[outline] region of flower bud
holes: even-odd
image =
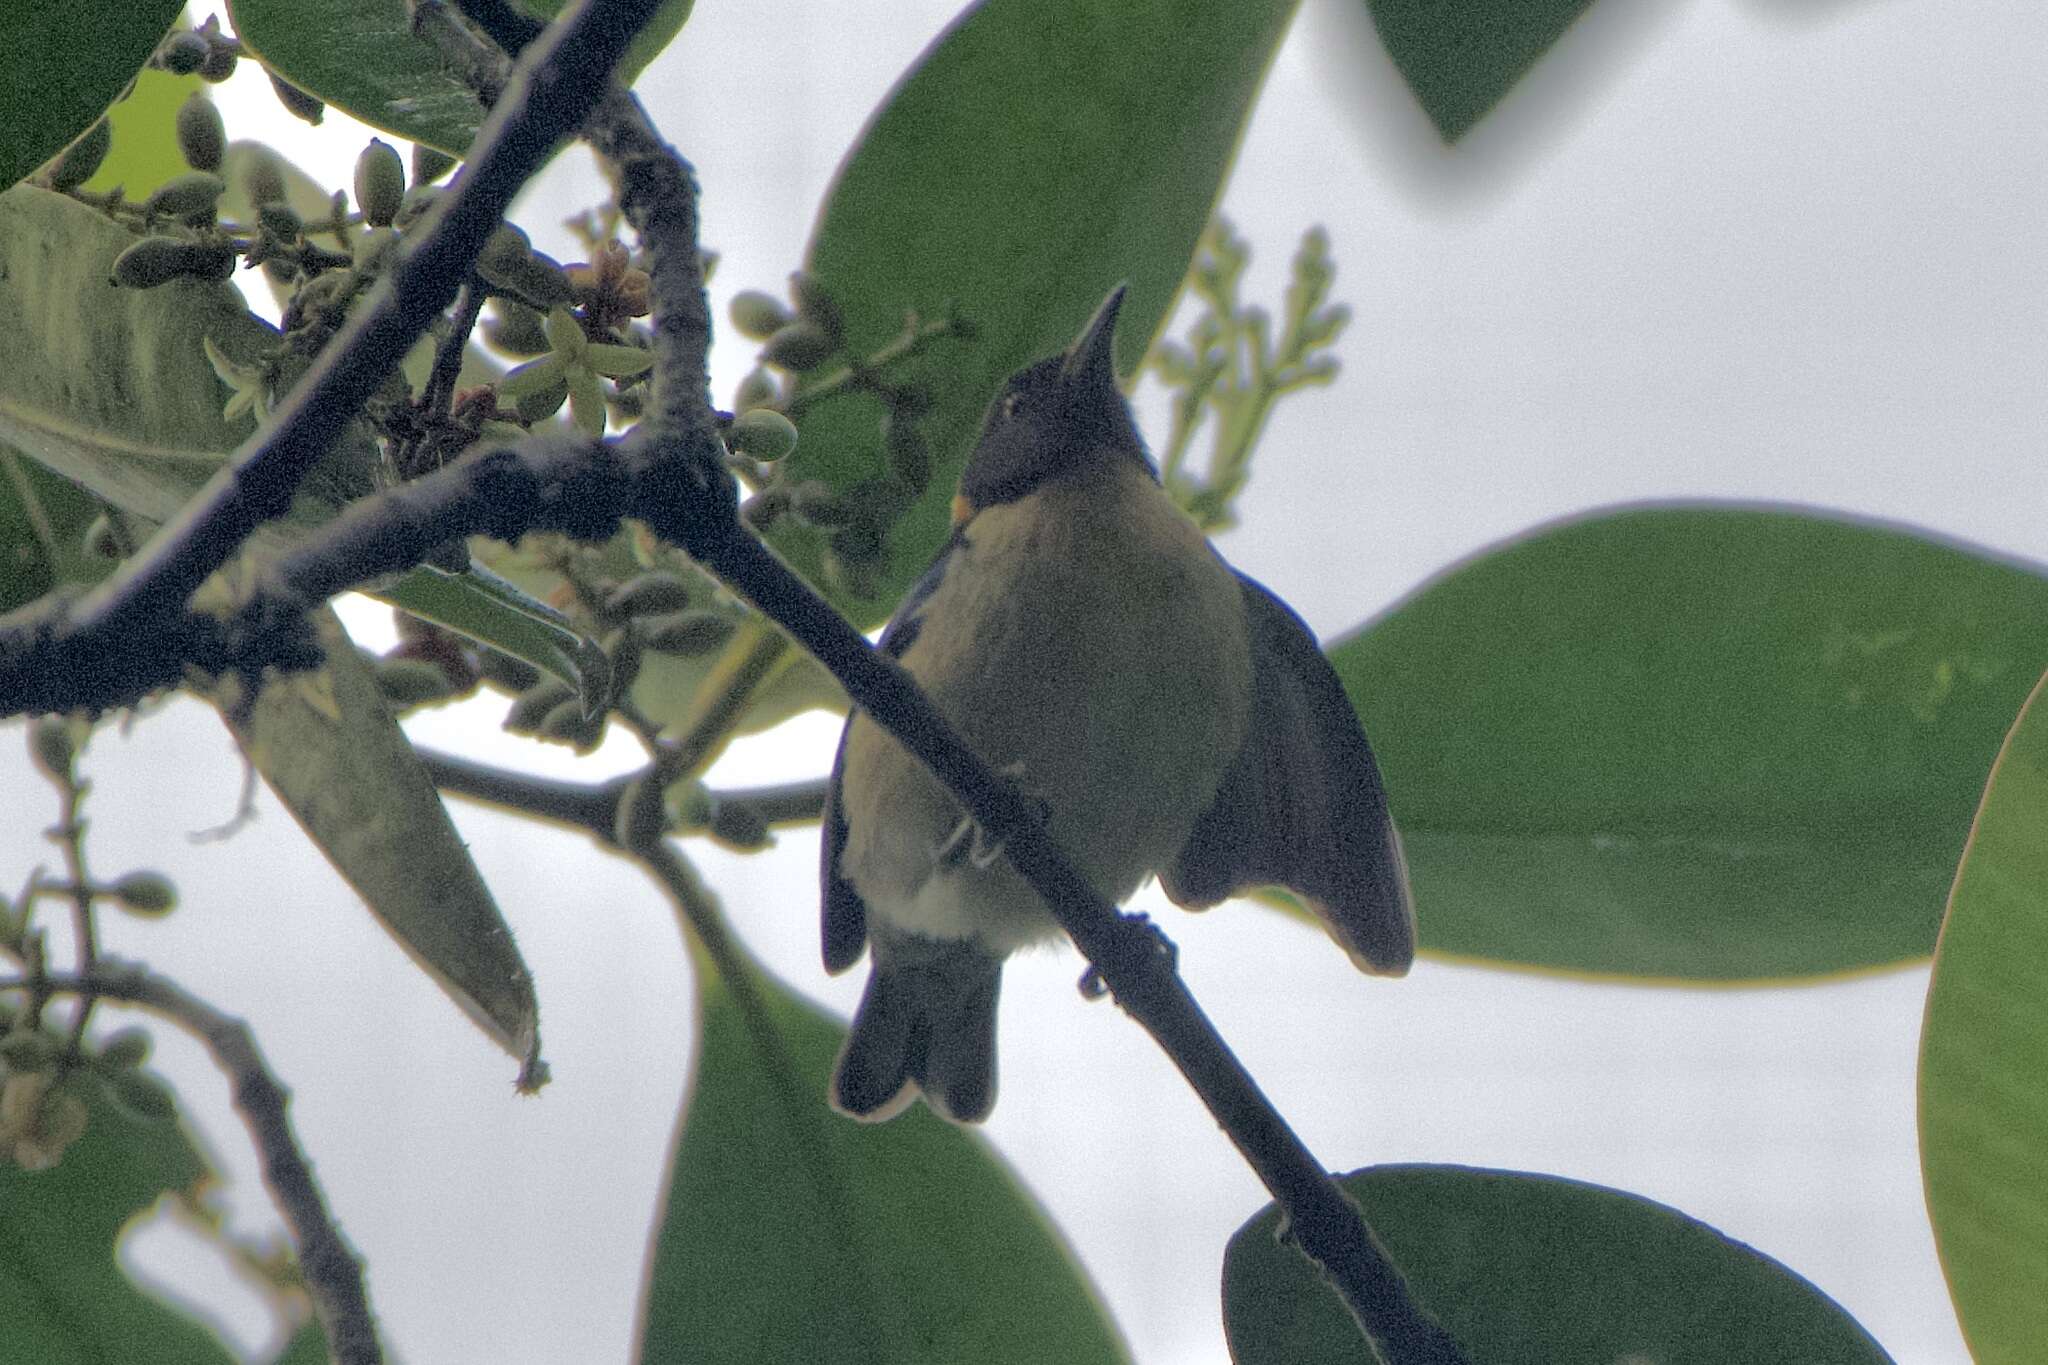
[[[605,604],[607,611],[624,616],[649,616],[678,611],[689,607],[691,595],[688,585],[674,574],[658,570],[640,574],[624,582],[607,597]]]
[[[225,126],[218,108],[204,91],[194,91],[180,106],[175,119],[176,140],[181,154],[189,166],[198,171],[217,172],[221,167],[226,144]]]
[[[734,420],[726,433],[726,443],[733,452],[766,463],[771,463],[782,458],[795,449],[798,441],[798,429],[788,418],[773,409],[758,408],[743,413]]]
[[[729,615],[709,609],[699,609],[646,619],[640,624],[647,649],[677,657],[695,657],[707,654],[723,646],[737,630],[737,623]]]
[[[814,369],[833,353],[836,347],[832,339],[815,324],[807,320],[799,320],[775,331],[765,345],[762,355],[765,362],[796,373],[802,373]]]
[[[375,227],[389,226],[402,204],[405,190],[405,175],[403,163],[396,149],[382,140],[373,138],[357,159],[354,174],[354,188],[356,199],[366,222]]]
[[[126,874],[111,885],[107,891],[123,909],[140,916],[155,917],[167,914],[176,907],[177,899],[176,890],[170,881],[161,874],[153,871],[137,871]]]
[[[210,217],[226,189],[225,181],[210,171],[194,170],[174,178],[157,188],[145,202],[145,209],[152,216],[191,220]]]
[[[754,340],[766,340],[781,328],[795,321],[794,314],[780,301],[763,291],[747,290],[734,295],[729,305],[729,315],[736,331]]]

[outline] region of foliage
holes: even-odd
[[[2048,590],[2039,571],[1913,531],[1787,508],[1692,505],[1610,510],[1530,532],[1455,567],[1329,650],[1379,751],[1412,857],[1425,948],[1486,963],[1690,982],[1814,977],[1925,956],[1954,878],[1924,1033],[1921,1118],[1930,1210],[1965,1331],[1987,1356],[2022,1351],[2043,1333],[2041,930],[2042,720],[2022,704],[2048,664]],[[862,627],[884,618],[937,547],[974,423],[1001,376],[1054,348],[1111,283],[1132,283],[1122,370],[1149,362],[1173,392],[1162,478],[1205,530],[1227,526],[1274,402],[1334,376],[1327,350],[1344,323],[1326,237],[1306,235],[1279,318],[1243,297],[1247,251],[1213,209],[1295,6],[1144,0],[983,0],[937,37],[851,145],[788,297],[740,294],[731,329],[761,346],[723,432],[747,521]],[[220,145],[200,86],[259,60],[303,116],[327,106],[461,157],[485,111],[395,0],[233,0],[237,30],[171,28],[176,6],[120,5],[89,42],[46,20],[10,37],[0,207],[0,610],[96,584],[220,473],[429,222],[436,187],[412,185],[383,143],[366,149],[350,201],[255,144]],[[706,832],[741,850],[817,807],[785,792],[712,792],[703,775],[731,738],[842,699],[827,675],[675,547],[632,525],[597,547],[552,536],[448,546],[378,593],[404,611],[401,646],[366,659],[321,612],[328,666],[245,694],[197,680],[270,784],[385,927],[538,1085],[538,1001],[524,961],[433,789],[460,783],[416,754],[397,718],[462,695],[501,694],[506,728],[586,754],[615,729],[643,748],[647,766],[564,816],[630,852],[665,833]],[[1124,1345],[1056,1228],[984,1143],[921,1112],[878,1130],[848,1125],[818,1103],[840,1029],[728,947],[708,892],[670,885],[692,913],[698,1053],[649,1259],[645,1359],[785,1359],[799,1349],[891,1359],[1123,1359]],[[7,955],[0,1220],[43,1251],[0,1267],[0,1356],[27,1358],[226,1358],[225,1349],[118,1275],[109,1248],[134,1215],[204,1176],[169,1098],[86,1029],[93,991],[53,977],[38,913],[70,906],[88,976],[95,913],[170,913],[176,897],[155,873],[98,883],[86,873],[75,758],[84,723],[46,718],[31,730],[35,759],[62,795],[67,872],[0,906]],[[1793,1271],[1661,1204],[1531,1173],[1382,1166],[1349,1181],[1418,1294],[1480,1358],[1884,1359],[1860,1327]],[[629,431],[646,409],[653,352],[647,263],[607,205],[582,220],[586,260],[558,263],[505,225],[427,344],[398,364],[294,503],[200,599],[222,607],[311,528],[493,442],[553,431]],[[1447,140],[1484,117],[1587,5],[1369,3],[1390,54]],[[1232,1239],[1223,1304],[1237,1359],[1364,1359],[1354,1328],[1276,1237],[1270,1208]],[[279,329],[257,320],[227,280],[260,267],[285,307]],[[1157,339],[1183,281],[1201,307],[1182,342]],[[637,71],[689,16],[676,0],[633,53]],[[80,997],[68,1037],[43,1018],[66,989]],[[1202,475],[1186,459],[1205,421],[1215,439]],[[325,1358],[309,1331],[288,1358]]]

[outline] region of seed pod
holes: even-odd
[[[795,373],[803,373],[815,368],[833,353],[837,346],[824,331],[808,320],[800,320],[776,330],[764,346],[762,357],[766,362]]]
[[[210,171],[194,170],[174,178],[156,189],[145,202],[145,209],[152,216],[191,220],[211,217],[226,189],[225,181]]]
[[[184,30],[169,36],[157,53],[157,63],[162,69],[175,75],[189,75],[198,72],[211,52],[211,46],[203,36],[190,30]]]
[[[107,1037],[100,1046],[98,1061],[105,1068],[116,1070],[129,1069],[141,1065],[149,1056],[152,1044],[151,1035],[144,1029],[131,1027],[119,1030]]]
[[[607,597],[605,604],[606,611],[623,616],[649,616],[678,611],[689,607],[691,594],[689,587],[682,579],[671,573],[657,570],[640,574],[624,582]]]
[[[283,80],[274,73],[266,71],[275,96],[289,113],[307,123],[317,126],[323,122],[325,105],[319,98]]]
[[[563,702],[574,699],[574,693],[568,685],[553,677],[545,677],[514,699],[503,722],[503,728],[514,733],[537,734],[546,717]]]
[[[32,723],[29,732],[31,756],[36,766],[51,780],[61,785],[68,785],[72,780],[77,748],[70,721],[61,715],[50,714],[37,717]]]
[[[438,148],[422,143],[415,143],[412,148],[411,159],[412,178],[416,186],[423,186],[440,179],[451,171],[459,163],[457,159]]]
[[[75,140],[51,163],[48,178],[51,188],[60,192],[70,190],[90,179],[103,162],[111,144],[111,126],[108,118],[102,117]]]
[[[177,238],[157,235],[135,242],[121,252],[112,263],[111,280],[119,287],[142,289],[155,288],[182,276],[194,274],[194,244]]]
[[[106,889],[123,909],[143,917],[155,917],[167,914],[177,906],[176,888],[162,874],[151,871],[137,871],[126,874]]]
[[[226,144],[225,126],[218,108],[203,90],[195,91],[181,104],[175,119],[176,140],[181,154],[189,166],[198,171],[217,172],[221,167]]]
[[[810,272],[796,272],[791,275],[791,291],[799,316],[816,327],[836,349],[843,338],[843,318],[836,300]]]
[[[755,340],[766,340],[781,328],[795,321],[795,316],[781,301],[762,291],[746,290],[735,294],[729,305],[729,315],[735,329],[743,335]]]
[[[356,160],[353,183],[356,199],[366,222],[375,227],[389,226],[402,204],[405,190],[405,174],[403,162],[395,148],[380,139],[373,138]]]
[[[456,688],[445,672],[434,664],[411,658],[382,659],[374,666],[373,675],[380,692],[395,708],[404,709],[445,701],[455,696]]]
[[[708,609],[698,609],[644,620],[641,625],[646,647],[656,652],[677,657],[698,657],[722,647],[736,631],[737,623],[728,615]]]

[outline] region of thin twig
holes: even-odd
[[[608,842],[613,838],[618,801],[638,774],[630,774],[598,783],[579,783],[522,773],[420,746],[418,753],[432,782],[444,793],[588,832]],[[711,808],[746,806],[768,826],[815,823],[822,808],[826,784],[822,778],[808,781],[706,792]],[[698,827],[686,824],[672,832],[690,834]]]
[[[92,976],[45,975],[41,982],[46,990],[123,1001],[171,1018],[201,1040],[230,1081],[233,1101],[257,1149],[265,1182],[294,1236],[307,1287],[326,1337],[330,1359],[341,1365],[379,1365],[383,1358],[357,1257],[336,1228],[320,1188],[288,1120],[289,1091],[269,1070],[248,1028],[170,980],[131,965],[103,958]],[[31,987],[29,979],[0,980],[0,991]]]

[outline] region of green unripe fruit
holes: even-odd
[[[177,901],[176,889],[162,874],[151,871],[137,871],[124,875],[108,888],[108,892],[122,908],[140,916],[153,917],[165,915],[175,908]]]
[[[281,79],[274,73],[266,72],[276,97],[289,113],[311,125],[320,125],[323,119],[325,106],[321,100],[305,91]]]
[[[698,657],[722,647],[735,633],[738,624],[729,616],[712,610],[693,610],[644,620],[641,624],[646,647],[656,652],[677,657]]]
[[[185,30],[171,36],[160,49],[157,60],[161,68],[175,75],[190,75],[198,72],[205,63],[212,47],[203,36],[190,30]]]
[[[834,341],[818,326],[807,320],[800,320],[776,330],[764,346],[762,355],[765,362],[796,373],[803,373],[815,368],[831,355],[836,348]]]
[[[58,191],[68,191],[90,179],[103,162],[111,144],[111,126],[109,120],[103,116],[68,146],[51,164],[48,177],[51,188]]]
[[[234,254],[226,245],[206,245],[163,236],[143,238],[125,249],[112,263],[112,282],[121,287],[144,289],[157,287],[184,276],[218,280],[227,279],[233,272]]]
[[[124,1028],[108,1036],[100,1047],[99,1061],[103,1067],[116,1070],[129,1069],[141,1065],[149,1056],[152,1043],[150,1034],[141,1028]]]
[[[31,756],[36,765],[47,777],[61,785],[68,785],[72,778],[77,749],[70,722],[64,716],[51,714],[37,717],[31,724],[29,735]]]
[[[194,170],[174,178],[156,189],[145,203],[146,211],[153,216],[192,220],[211,216],[226,188],[225,181],[210,171]]]
[[[606,610],[621,616],[648,616],[683,610],[690,605],[690,587],[674,574],[657,570],[638,575],[624,582],[607,597],[605,604]]]
[[[459,163],[456,158],[436,148],[423,143],[415,143],[412,148],[411,161],[412,178],[416,185],[425,185],[440,179],[451,171]]]
[[[771,463],[789,454],[798,444],[798,429],[788,418],[773,409],[758,408],[743,413],[733,421],[726,434],[726,443],[733,452],[766,463]]]
[[[405,191],[405,174],[403,162],[397,150],[382,140],[373,138],[356,160],[353,183],[356,199],[366,222],[377,227],[389,226],[402,204]]]
[[[175,119],[176,138],[180,152],[187,164],[197,171],[216,172],[221,168],[226,144],[226,133],[221,114],[209,96],[204,91],[194,91],[181,105]]]
[[[795,320],[794,315],[782,302],[760,290],[745,290],[735,295],[729,305],[729,315],[736,330],[753,340],[766,340],[777,331]]]

